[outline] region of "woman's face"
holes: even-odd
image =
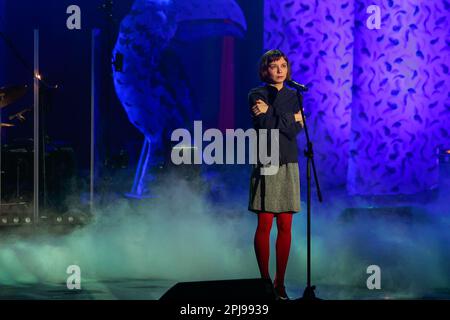
[[[279,84],[284,82],[286,79],[288,71],[288,63],[283,57],[278,60],[274,61],[269,64],[268,71],[269,77],[271,81],[275,84]]]

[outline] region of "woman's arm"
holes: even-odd
[[[287,128],[282,130],[280,130],[280,132],[286,135],[290,140],[295,139],[298,134],[302,129],[303,128],[303,124],[300,113],[296,113],[298,114],[294,114],[294,116],[295,122]]]
[[[300,111],[300,107],[303,107],[303,96],[300,96],[300,106],[299,103],[297,96],[295,96],[295,100],[292,103],[292,109],[294,113],[295,123],[292,125],[284,132],[289,139],[295,139],[298,134],[303,128],[303,120],[302,115]]]
[[[286,112],[288,113],[276,113],[271,105],[270,105],[265,101],[265,97],[260,94],[256,92],[250,92],[249,97],[249,104],[253,119],[253,122],[255,129],[278,129],[282,132],[289,129],[293,125],[295,124],[295,118],[294,113]],[[268,107],[266,113],[260,113],[256,115],[252,110],[255,105],[257,100],[262,100]]]
[[[298,109],[297,111],[298,115],[296,116],[294,112],[277,112],[273,107],[266,103],[264,96],[258,92],[252,92],[252,90],[249,94],[249,101],[250,109],[252,114],[254,127],[256,129],[277,129],[291,140],[296,138],[297,134],[302,130],[302,124],[298,122],[296,118],[301,117],[298,111],[300,110],[298,106],[298,101],[292,110]],[[268,107],[266,113],[261,113],[255,114],[254,109],[257,100],[262,100]]]

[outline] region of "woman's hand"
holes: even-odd
[[[269,106],[263,101],[259,99],[257,101],[256,99],[256,104],[252,107],[252,111],[254,115],[255,116],[259,116],[257,115],[263,114],[267,112]]]
[[[302,127],[304,126],[303,121],[303,120],[300,110],[299,112],[294,114],[295,120],[297,122],[299,122]]]

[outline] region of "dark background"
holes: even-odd
[[[104,149],[100,163],[104,164],[124,151],[128,154],[129,166],[135,166],[143,140],[142,134],[129,122],[126,114],[115,94],[111,75],[110,54],[115,43],[120,22],[129,11],[133,2],[132,0],[115,1],[112,10],[112,19],[108,18],[108,12],[101,7],[108,1],[77,1],[69,0],[22,1],[0,0],[0,30],[10,44],[0,38],[0,87],[26,83],[29,87],[26,97],[2,110],[3,119],[33,104],[32,80],[33,60],[33,29],[40,29],[40,69],[45,81],[51,84],[57,84],[59,88],[50,91],[45,109],[47,134],[52,141],[72,146],[75,152],[77,168],[85,172],[89,167],[91,68],[91,33],[93,28],[100,28],[102,35],[102,83],[100,97],[100,123],[97,123],[102,132],[97,141]],[[263,2],[238,0],[246,18],[248,30],[244,39],[236,39],[235,60],[235,127],[247,128],[251,126],[247,106],[247,94],[249,89],[258,84],[257,71],[257,63],[262,51],[263,29]],[[222,38],[213,38],[187,46],[186,54],[183,58],[185,69],[191,79],[194,103],[198,105],[202,119],[209,126],[217,126],[219,108],[220,78],[220,67],[222,48]],[[33,117],[31,113],[26,113],[27,121],[7,130],[2,130],[2,143],[12,144],[17,138],[31,138],[33,134]],[[78,5],[81,9],[82,30],[67,30],[66,23],[68,16],[65,11],[69,5]],[[189,68],[193,65],[197,67],[193,70]]]

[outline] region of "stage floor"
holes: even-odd
[[[82,286],[82,290],[68,290],[65,284],[58,285],[54,284],[44,284],[11,286],[2,286],[0,293],[0,300],[157,300],[171,287],[177,283],[175,281],[146,279],[124,279],[98,282],[94,281],[85,281]],[[401,293],[394,291],[390,292],[383,289],[381,292],[372,292],[364,288],[344,286],[318,285],[316,291],[317,297],[327,300],[422,300],[450,300],[450,289],[446,288],[432,288],[422,291]],[[296,299],[301,297],[303,293],[304,287],[291,282],[286,282],[287,292],[291,299]]]

